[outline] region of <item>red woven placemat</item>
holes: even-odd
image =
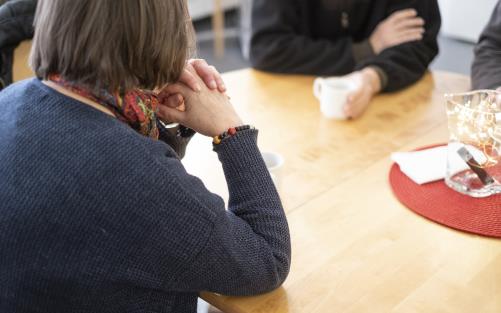
[[[476,234],[490,237],[501,238],[501,195],[497,195],[485,198],[473,198],[459,193],[451,189],[445,184],[444,180],[421,185],[415,183],[402,172],[397,164],[393,164],[390,171],[389,178],[390,184],[397,199],[404,205],[411,210],[424,217],[440,224],[450,227],[454,229]]]

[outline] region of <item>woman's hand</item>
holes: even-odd
[[[161,119],[182,124],[204,135],[212,137],[219,135],[230,128],[240,126],[243,124],[240,118],[235,111],[227,96],[216,89],[210,89],[198,75],[191,68],[190,72],[196,80],[192,82],[200,84],[200,90],[196,91],[182,83],[173,84],[164,88],[164,92],[168,94],[181,96],[184,101],[184,110],[180,110],[174,106],[162,103],[159,108],[158,115]]]
[[[220,74],[214,66],[210,66],[204,59],[193,59],[188,61],[184,70],[180,78],[179,82],[184,84],[194,91],[200,91],[203,84],[211,90],[217,90],[222,93],[226,93],[226,87]],[[170,107],[177,108],[182,111],[184,108],[184,100],[181,95],[167,93],[164,87],[158,94],[160,103],[167,105]],[[201,77],[202,81],[199,81]]]
[[[376,54],[380,53],[384,50],[388,48],[408,42],[414,41],[418,41],[423,39],[425,21],[421,18],[417,16],[417,11],[413,9],[404,9],[396,12],[380,23],[369,39],[373,49]]]
[[[195,91],[200,91],[201,86],[198,78],[201,78],[207,87],[212,90],[218,90],[222,93],[226,92],[226,88],[222,78],[220,74],[214,66],[210,66],[205,60],[201,59],[192,59],[187,62],[187,65],[181,78],[179,82],[183,83],[188,86]]]
[[[350,74],[344,77],[352,82],[355,88],[348,96],[347,102],[344,107],[344,112],[347,118],[358,118],[366,110],[374,96],[381,91],[381,83],[378,73],[372,68],[369,67],[362,70]]]

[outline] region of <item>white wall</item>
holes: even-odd
[[[493,10],[498,0],[438,0],[441,10],[443,22],[442,31],[442,35],[476,43],[483,29],[489,20]]]

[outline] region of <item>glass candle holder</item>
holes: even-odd
[[[448,147],[446,177],[445,182],[451,188],[461,193],[474,197],[487,197],[501,192],[501,93],[493,90],[481,90],[472,92],[446,95],[448,123],[450,135]]]

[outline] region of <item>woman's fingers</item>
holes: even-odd
[[[172,94],[162,99],[163,101],[159,102],[163,105],[165,105],[171,108],[176,108],[180,106],[184,101],[184,99],[181,94]]]
[[[205,60],[201,59],[194,59],[189,61],[189,64],[193,67],[195,71],[200,77],[204,81],[208,88],[212,90],[217,89],[217,83],[212,70]]]
[[[185,106],[184,97],[180,94],[175,94],[166,98],[161,104],[169,107],[170,108],[176,109],[183,112],[186,110]]]
[[[186,111],[185,102],[186,98],[190,92],[193,93],[193,91],[188,87],[184,86],[180,84],[171,84],[173,85],[168,85],[164,87],[158,96],[159,103],[161,104],[160,107],[167,107],[172,109],[176,109],[179,111]]]
[[[213,71],[214,75],[218,88],[219,91],[223,93],[225,93],[227,90],[224,82],[221,75],[214,66],[210,66],[211,70]]]
[[[200,92],[201,90],[201,83],[203,82],[209,89],[214,90],[218,90],[223,93],[226,92],[226,87],[222,78],[221,74],[217,71],[215,67],[208,65],[206,61],[202,59],[193,59],[189,60],[179,80],[179,82],[184,84],[191,88],[193,91]]]
[[[185,68],[179,80],[179,82],[183,83],[189,87],[194,91],[197,92],[201,91],[201,88],[200,83],[196,76],[187,69]]]
[[[412,29],[419,28],[424,29],[425,22],[424,19],[423,19],[419,17],[414,17],[416,18],[413,18],[402,20],[395,24],[395,28],[398,29]]]
[[[408,30],[410,31],[406,31],[402,32],[394,38],[395,42],[395,44],[400,44],[408,42],[422,40],[423,38],[423,31],[417,30]]]
[[[160,106],[158,110],[157,115],[161,120],[170,122],[171,123],[183,123],[186,113],[175,108],[171,108],[167,106]]]
[[[195,59],[188,61],[195,71],[202,79],[209,89],[213,90],[217,89],[221,92],[225,92],[226,88],[223,80],[220,74],[215,67],[208,65],[206,61],[202,59]]]
[[[167,97],[173,94],[180,94],[184,96],[185,95],[189,93],[190,91],[193,92],[191,89],[183,85],[178,83],[179,84],[172,84],[165,86],[162,90],[160,94],[167,95]]]
[[[417,15],[417,11],[414,9],[403,9],[405,10],[400,10],[395,12],[391,15],[390,15],[389,19],[393,22],[397,23],[403,20],[404,20],[416,17]]]

